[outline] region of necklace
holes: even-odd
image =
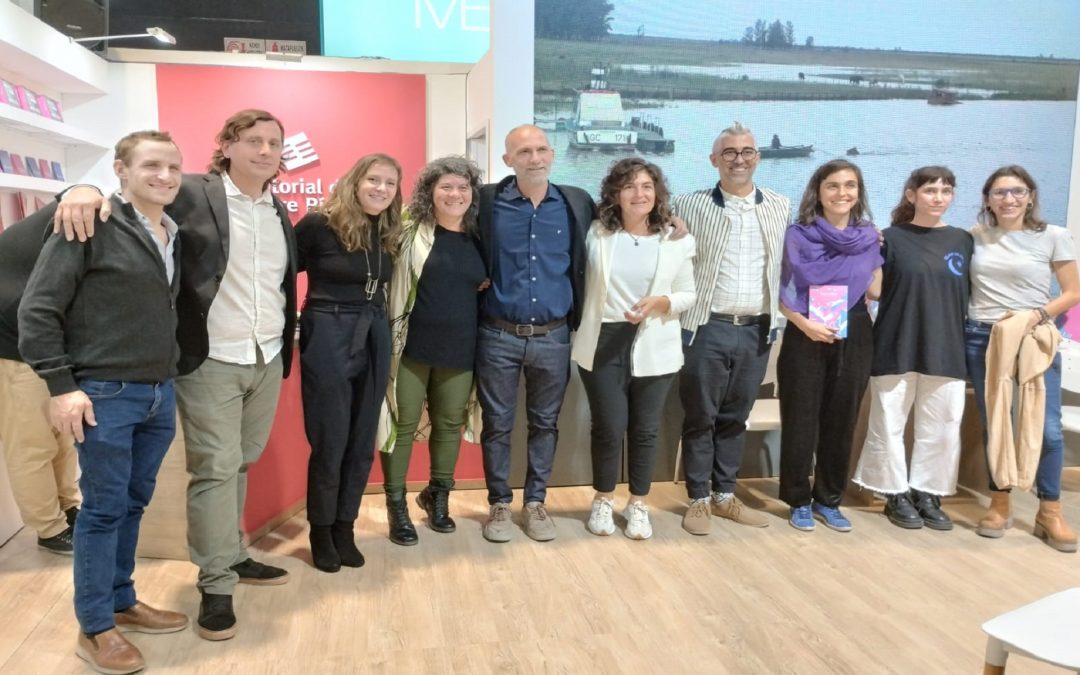
[[[625,234],[633,240],[634,246],[640,246],[640,240],[649,236],[649,234],[640,235],[636,236],[627,230],[624,229]]]
[[[368,249],[364,248],[364,253],[367,271],[367,278],[364,290],[367,301],[372,301],[375,295],[378,290],[381,277],[382,261],[383,256],[380,248],[377,255],[378,259],[378,267],[376,276],[373,278],[371,274],[371,267],[368,253]],[[376,220],[373,243],[377,244],[379,241],[379,224]]]

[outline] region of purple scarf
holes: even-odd
[[[871,282],[874,270],[882,266],[878,232],[872,224],[864,221],[839,230],[819,216],[811,224],[795,223],[786,232],[780,284],[780,300],[791,310],[804,314],[808,313],[808,292],[811,285],[842,285],[848,287],[848,308],[852,308],[863,295]]]

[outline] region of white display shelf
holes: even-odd
[[[70,39],[11,2],[0,1],[0,63],[4,69],[16,73],[28,81],[64,93],[98,95],[105,94],[108,89],[108,69],[106,61]]]
[[[41,193],[53,195],[65,189],[69,186],[68,182],[20,175],[16,174],[0,173],[0,191],[23,191]]]
[[[106,150],[111,147],[106,141],[82,129],[16,107],[0,103],[0,130],[8,130],[31,136],[35,140],[40,140],[70,146],[90,147]]]

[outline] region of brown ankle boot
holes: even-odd
[[[992,491],[989,509],[977,524],[976,533],[981,536],[991,538],[999,538],[1003,536],[1006,530],[1012,526],[1012,518],[1010,493],[1006,491]]]
[[[1061,552],[1076,552],[1078,547],[1076,534],[1069,527],[1062,516],[1060,501],[1040,500],[1040,506],[1035,518],[1034,535],[1044,539],[1049,546]]]

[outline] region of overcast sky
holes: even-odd
[[[1080,0],[680,0],[671,3],[654,0],[610,0],[614,5],[612,28],[615,33],[635,34],[641,24],[649,36],[736,40],[758,19],[790,21],[795,25],[795,41],[802,45],[809,34],[817,45],[947,52],[1032,56],[1080,57]]]

